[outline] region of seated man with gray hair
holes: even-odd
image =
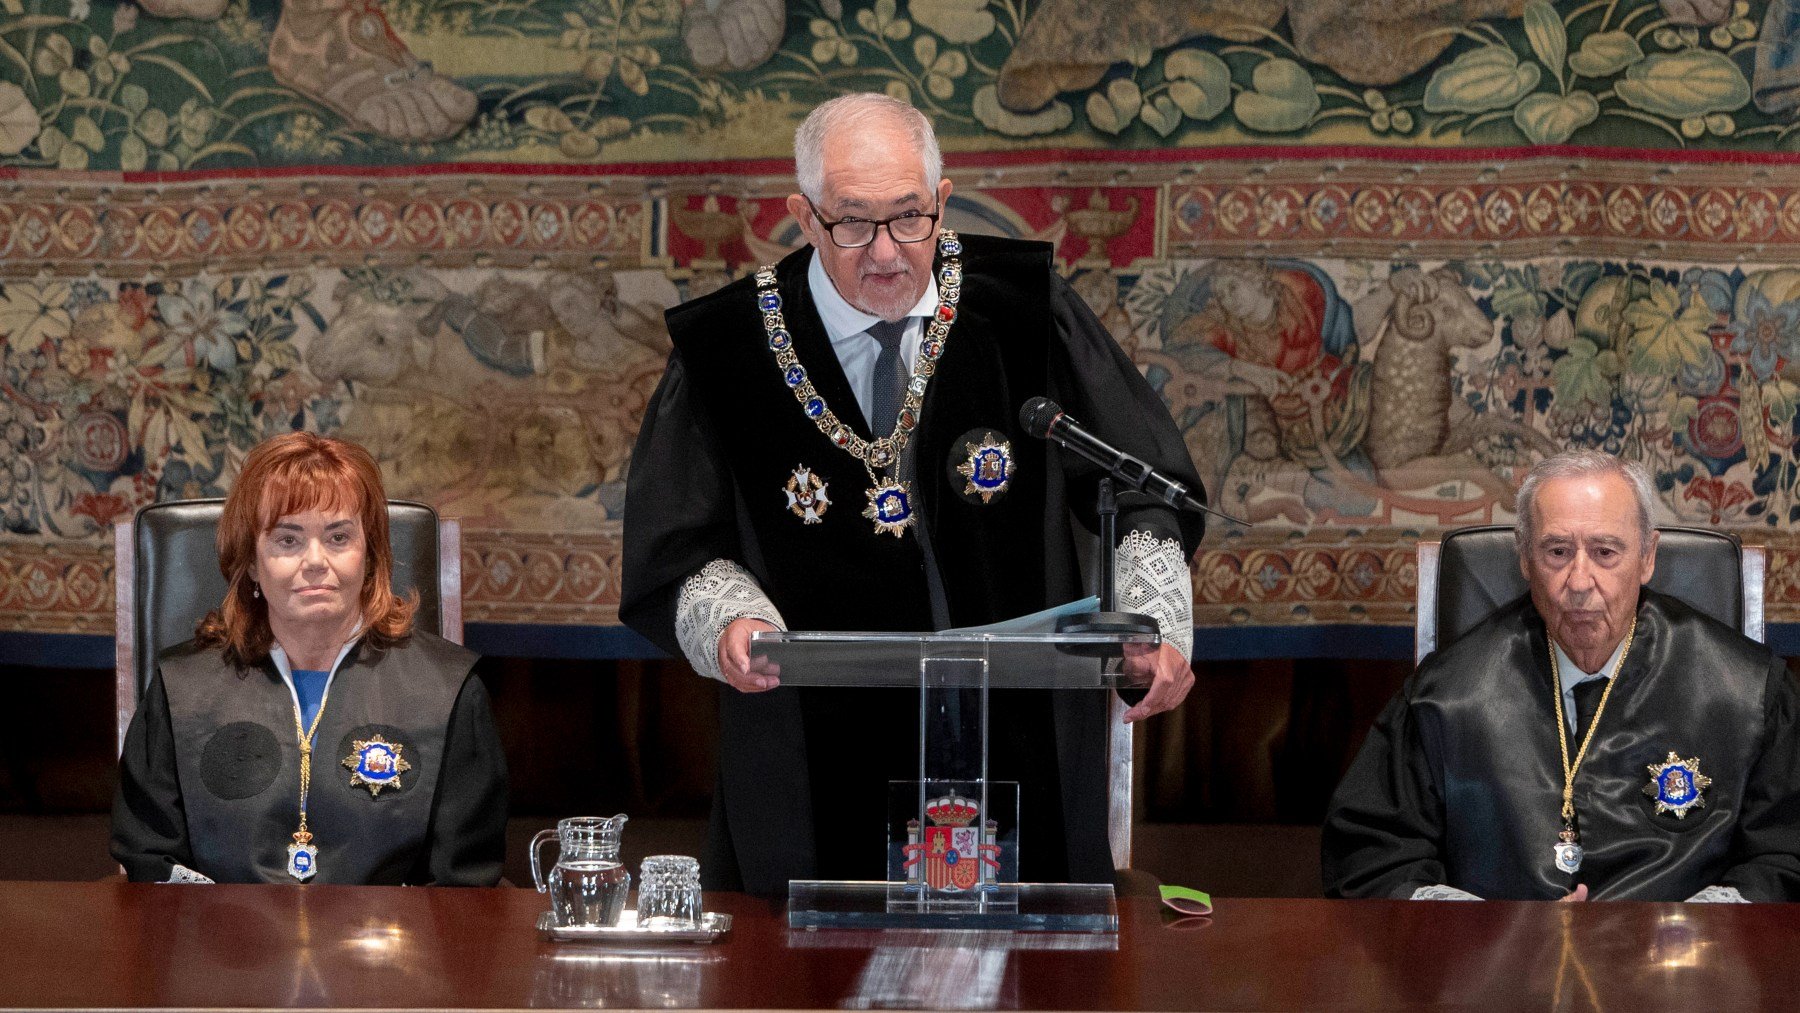
[[[1800,898],[1800,735],[1796,734],[1797,689],[1783,662],[1765,647],[1677,600],[1644,587],[1656,567],[1652,484],[1642,466],[1593,451],[1568,451],[1537,464],[1520,488],[1516,539],[1529,593],[1426,659],[1380,716],[1332,800],[1323,832],[1323,885],[1330,896],[1430,899],[1623,899],[1665,901],[1782,901]]]

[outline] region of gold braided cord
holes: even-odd
[[[1593,717],[1585,732],[1573,763],[1569,760],[1565,713],[1563,707],[1563,691],[1556,645],[1553,639],[1548,638],[1554,707],[1564,781],[1561,814],[1566,825],[1572,823],[1574,813],[1573,802],[1573,790],[1575,778],[1584,759],[1621,670],[1628,656],[1634,638],[1637,621],[1635,615],[1624,642],[1624,648],[1614,666]]]
[[[312,743],[325,709],[329,694],[329,682],[309,728],[301,728],[301,713],[297,702],[295,710],[295,724],[300,750],[299,827],[294,837],[300,844],[310,843],[311,835],[308,828],[307,807],[311,776]]]

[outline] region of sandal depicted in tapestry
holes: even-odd
[[[155,17],[173,19],[216,20],[222,15],[229,0],[138,0],[139,5],[145,13]]]
[[[372,132],[396,141],[418,143],[439,141],[458,133],[475,115],[478,101],[470,91],[433,71],[429,63],[417,59],[394,32],[374,0],[285,0],[270,46],[269,66],[278,82],[340,114],[353,129]]]

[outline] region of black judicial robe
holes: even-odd
[[[674,350],[636,443],[627,497],[621,618],[677,656],[673,614],[681,582],[717,557],[746,565],[794,630],[929,630],[997,621],[1082,596],[1071,510],[1091,527],[1098,470],[1021,430],[1017,417],[1022,402],[1046,394],[1097,434],[1199,489],[1199,483],[1167,408],[1079,298],[1052,269],[1049,245],[964,235],[962,297],[909,450],[918,527],[900,538],[878,533],[861,514],[869,481],[861,462],[830,442],[800,410],[768,347],[751,277],[668,311]],[[782,688],[752,695],[721,686],[719,787],[703,871],[709,886],[779,894],[791,877],[885,878],[886,780],[917,777],[917,693],[903,690]],[[1110,881],[1105,802],[1106,694],[1014,690],[991,695],[990,778],[1021,781],[1021,875],[1023,879]],[[871,435],[808,293],[809,247],[776,266],[784,317],[800,362],[833,411],[865,439]],[[988,504],[962,498],[963,479],[950,470],[968,454],[959,437],[981,427],[1009,439],[1018,469],[1007,494]],[[1195,547],[1202,525],[1159,506],[1122,503],[1120,532],[1139,529]],[[801,464],[825,481],[833,501],[819,524],[805,524],[787,509],[783,486]]]
[[[500,879],[507,808],[507,770],[482,681],[471,672],[478,655],[426,632],[415,631],[399,644],[381,648],[364,639],[346,656],[332,680],[315,736],[308,820],[320,857],[313,883],[492,885]],[[112,853],[134,881],[165,881],[176,863],[222,882],[296,883],[286,872],[287,850],[298,823],[299,757],[293,698],[272,661],[241,669],[226,662],[221,651],[188,643],[166,651],[127,732],[114,808]],[[350,783],[351,771],[341,764],[356,742],[376,735],[401,745],[400,756],[412,767],[378,795]]]
[[[1796,688],[1782,661],[1765,648],[1675,599],[1646,589],[1640,595],[1636,635],[1575,783],[1575,804],[1584,862],[1573,877],[1555,869],[1552,850],[1561,829],[1562,774],[1545,624],[1527,595],[1426,660],[1382,713],[1332,801],[1323,834],[1323,880],[1329,896],[1405,898],[1422,885],[1445,884],[1493,899],[1555,899],[1585,882],[1591,899],[1684,900],[1710,885],[1735,886],[1749,900],[1792,900],[1800,895],[1800,740],[1796,732]],[[1672,751],[1712,779],[1703,808],[1661,815],[1643,789],[1650,783],[1649,765],[1663,763]]]

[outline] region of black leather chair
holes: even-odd
[[[224,499],[158,502],[140,510],[132,521],[115,525],[116,691],[118,745],[122,749],[124,734],[162,650],[191,639],[198,621],[222,603],[228,588],[219,568],[215,537]],[[397,592],[419,591],[418,625],[458,643],[462,640],[459,521],[440,520],[429,505],[408,501],[389,501],[389,527],[394,559],[393,584]]]
[[[1512,526],[1492,525],[1459,529],[1446,534],[1441,542],[1419,542],[1415,661],[1441,646],[1448,645],[1499,608],[1526,593],[1528,585],[1520,569]],[[1716,531],[1685,527],[1660,527],[1657,563],[1648,587],[1677,598],[1762,642],[1764,635],[1764,581],[1767,563],[1765,548],[1743,546],[1736,537]]]

